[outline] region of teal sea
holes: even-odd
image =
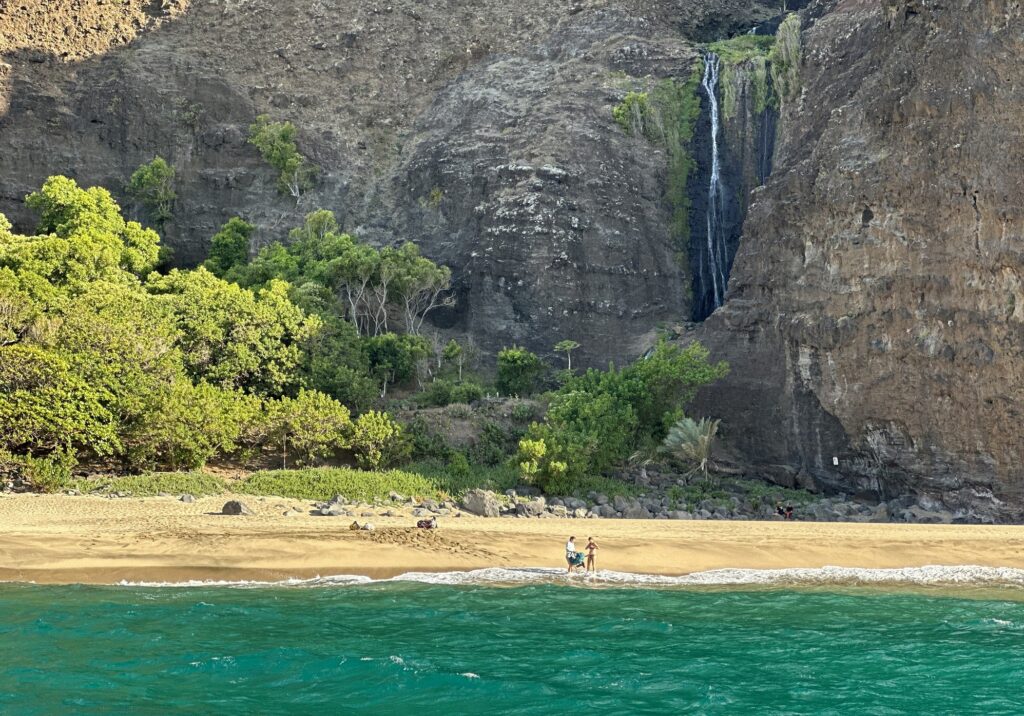
[[[275,713],[432,714],[696,713],[705,714],[1024,714],[1024,608],[1019,587],[898,589],[830,586],[577,587],[545,581],[512,585],[394,582],[308,586],[58,587],[0,583],[0,714],[138,714]]]

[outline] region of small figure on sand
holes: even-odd
[[[790,520],[794,519],[793,508],[791,505],[788,505],[784,508],[781,502],[777,502],[776,509],[776,514],[783,519]]]
[[[589,572],[593,571],[596,572],[595,553],[598,548],[598,546],[592,537],[588,537],[588,542],[585,549],[587,553],[586,560],[586,571]]]
[[[583,566],[584,556],[581,552],[577,552],[575,545],[575,536],[571,536],[565,545],[567,566],[567,573],[570,574],[575,570]]]

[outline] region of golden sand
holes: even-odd
[[[967,564],[1024,568],[1024,527],[731,521],[595,520],[440,517],[438,531],[418,530],[407,508],[397,517],[354,518],[375,524],[374,532],[349,530],[353,518],[311,516],[311,502],[268,497],[240,497],[255,513],[250,516],[225,516],[218,513],[228,497],[203,498],[188,504],[171,497],[107,499],[103,497],[51,495],[0,495],[0,579],[46,583],[115,583],[119,581],[159,581],[309,578],[317,575],[358,574],[381,578],[411,571],[445,571],[492,567],[564,567],[564,541],[574,534],[580,547],[590,535],[599,543],[598,568],[628,572],[676,575],[718,568],[854,567],[883,568]]]

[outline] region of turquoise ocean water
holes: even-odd
[[[0,583],[0,714],[199,714],[203,713],[514,714],[612,713],[793,714],[1024,714],[1024,605],[1021,588],[919,588],[912,592],[835,586],[573,587],[544,581],[510,586],[403,582],[250,587],[41,586]]]

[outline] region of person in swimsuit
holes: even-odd
[[[574,566],[574,561],[576,556],[575,537],[571,536],[565,545],[567,565],[567,573],[572,573]]]
[[[588,537],[588,542],[586,546],[587,555],[586,560],[586,569],[588,572],[592,571],[596,572],[595,559],[595,553],[599,546],[594,542],[593,537]]]

